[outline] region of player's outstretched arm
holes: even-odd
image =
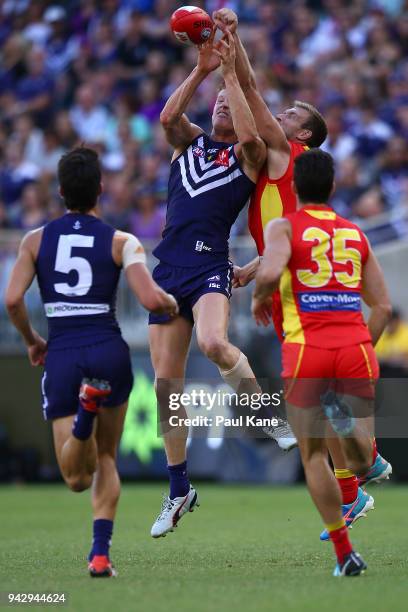
[[[117,265],[123,266],[129,287],[133,292],[141,304],[148,310],[157,314],[169,314],[173,316],[178,315],[178,304],[174,297],[161,289],[153,279],[146,265],[146,256],[142,245],[136,237],[128,233],[117,231],[114,236],[113,249],[113,257]]]
[[[21,243],[17,259],[13,267],[6,292],[5,297],[5,304],[11,321],[20,333],[23,338],[26,345],[31,364],[35,366],[39,365],[43,365],[47,349],[47,343],[31,326],[24,300],[25,293],[31,285],[35,275],[35,266],[33,253],[34,249],[34,243],[38,241],[38,229],[34,232],[31,232],[24,237]]]
[[[151,312],[158,314],[168,314],[173,316],[177,315],[179,310],[177,302],[174,297],[161,289],[153,279],[148,269],[145,264],[139,263],[128,266],[125,271],[126,276],[129,286],[143,306]]]
[[[370,308],[370,314],[367,323],[369,329],[373,344],[375,346],[382,334],[391,316],[392,308],[385,281],[384,275],[378,261],[370,247],[369,254],[366,263],[364,264],[362,278],[362,296],[365,302]]]
[[[228,101],[235,132],[237,136],[238,142],[236,146],[236,153],[240,158],[241,152],[245,162],[251,167],[259,171],[266,159],[266,147],[264,141],[260,138],[254,118],[238,80],[235,68],[235,45],[233,37],[231,33],[227,31],[224,37],[220,42],[220,46],[216,53],[220,56],[222,72],[228,97]],[[257,171],[254,179],[254,181],[257,177]]]
[[[249,61],[248,56],[237,31],[238,19],[237,15],[230,9],[225,8],[213,13],[213,19],[216,26],[226,33],[227,29],[233,33],[236,50],[236,70],[239,81],[252,112],[260,135],[266,143],[268,147],[274,151],[290,153],[290,148],[286,137],[278,122],[272,114],[259,92],[256,83],[255,74]]]
[[[216,29],[215,27],[208,41],[199,47],[197,65],[186,79],[173,93],[168,100],[160,115],[160,121],[165,131],[167,140],[175,149],[175,156],[181,153],[203,130],[198,126],[190,122],[188,118],[185,114],[188,105],[201,82],[207,77],[209,73],[218,68],[220,63],[218,58],[214,51],[214,38]]]
[[[244,47],[243,46],[237,31],[238,23],[238,16],[232,9],[224,8],[213,12],[213,20],[215,24],[224,34],[229,31],[233,34],[236,47],[236,72],[241,86],[245,92],[250,88],[256,89],[256,81],[254,72]]]

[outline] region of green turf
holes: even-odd
[[[331,576],[334,564],[331,543],[319,543],[320,521],[303,487],[289,488],[261,488],[200,485],[201,508],[183,519],[176,532],[155,541],[149,535],[151,523],[159,508],[162,486],[136,485],[124,486],[115,530],[112,557],[119,572],[117,580],[92,580],[87,576],[85,558],[89,548],[91,523],[87,494],[75,495],[61,486],[39,487],[0,487],[0,591],[36,591],[67,592],[68,608],[76,611],[101,611],[126,612],[134,610],[192,612],[208,610],[220,611],[275,610],[370,612],[380,610],[397,612],[408,609],[407,519],[408,488],[390,486],[372,487],[376,500],[376,510],[352,530],[353,542],[370,566],[365,576],[352,579],[336,579]]]

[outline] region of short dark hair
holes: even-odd
[[[313,134],[304,143],[310,147],[319,147],[326,139],[328,132],[326,123],[320,112],[312,105],[308,103],[297,100],[294,102],[295,107],[304,109],[309,113],[309,117],[302,126],[302,128],[310,130]]]
[[[69,210],[76,210],[82,213],[86,213],[95,207],[100,192],[101,178],[102,176],[97,152],[95,150],[82,146],[74,149],[62,156],[58,164],[58,178],[65,205]]]
[[[294,164],[294,181],[299,199],[303,203],[326,203],[330,196],[334,182],[334,161],[331,155],[319,149],[314,148],[296,157]]]

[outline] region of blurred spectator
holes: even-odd
[[[350,134],[346,132],[342,115],[342,109],[340,106],[336,106],[329,109],[325,115],[328,131],[328,136],[322,147],[322,149],[331,154],[336,162],[341,162],[353,154],[357,147],[357,143],[354,137]]]
[[[347,79],[344,84],[340,83],[340,89],[344,98],[344,101],[346,105],[343,115],[347,129],[357,129],[362,118],[362,108],[366,102],[367,96],[366,88],[364,82],[355,78]]]
[[[155,122],[159,120],[160,113],[164,105],[164,101],[161,99],[159,85],[155,80],[149,78],[142,81],[139,87],[140,106],[139,113],[147,119],[151,123]]]
[[[106,175],[104,186],[104,191],[100,199],[100,203],[104,218],[108,223],[120,230],[128,231],[129,217],[132,206],[132,192],[131,185],[127,179],[126,175],[119,172],[113,172]]]
[[[353,205],[359,198],[364,190],[363,185],[363,181],[361,175],[361,170],[359,161],[357,157],[347,157],[337,166],[336,181],[336,189],[332,199],[331,204],[338,214],[347,218],[352,214]]]
[[[390,126],[377,117],[374,106],[366,102],[361,108],[361,113],[360,120],[351,131],[356,140],[356,153],[362,157],[370,159],[382,151],[386,143],[393,136],[393,131]]]
[[[7,210],[3,202],[0,199],[0,229],[2,229],[9,228],[9,224],[8,219]]]
[[[166,201],[167,187],[168,165],[160,159],[160,157],[156,154],[148,154],[150,155],[145,155],[140,159],[139,168],[138,167],[140,178],[142,183],[142,187],[147,188],[157,196],[157,203],[163,203]]]
[[[88,22],[87,32],[91,32],[98,26],[101,21],[108,21],[114,26],[115,37],[119,37],[126,27],[128,20],[130,11],[129,8],[135,0],[126,1],[116,0],[99,0],[98,2],[92,1],[92,13]],[[85,7],[89,4],[89,0],[82,0],[81,4]]]
[[[403,206],[407,209],[408,203],[408,141],[400,137],[394,137],[388,143],[383,156],[378,177],[378,181],[381,187],[388,205],[391,209],[396,209]]]
[[[168,19],[179,3],[173,0],[41,0],[0,0],[0,227],[29,227],[36,219],[42,222],[41,207],[50,220],[62,212],[54,175],[60,154],[83,141],[98,148],[104,171],[105,192],[101,204],[112,223],[157,236],[163,216],[171,154],[159,122],[160,111],[168,98],[194,68],[198,50],[178,44],[169,28]],[[240,20],[239,31],[256,75],[259,90],[272,112],[276,114],[299,98],[317,105],[326,117],[330,134],[322,147],[333,154],[337,164],[337,189],[332,204],[339,213],[370,225],[369,236],[375,242],[408,234],[408,4],[402,0],[233,0],[227,4],[237,10]],[[221,79],[219,71],[204,80],[187,112],[191,120],[207,130],[211,128],[208,121]],[[217,0],[199,2],[209,12],[225,4]],[[239,220],[233,234],[246,233],[245,222]],[[26,184],[35,181],[36,187],[26,190]]]
[[[103,66],[109,64],[116,58],[116,51],[115,40],[113,30],[113,24],[106,18],[100,20],[99,24],[98,24],[90,41],[92,58],[98,66]]]
[[[352,214],[362,219],[368,219],[382,214],[386,211],[383,195],[380,189],[373,187],[363,193],[354,203],[352,207]]]
[[[51,127],[44,130],[44,135],[42,143],[42,151],[40,156],[38,162],[42,178],[46,180],[55,179],[59,160],[65,152],[65,148],[62,147],[56,131]]]
[[[91,86],[87,84],[83,84],[77,91],[76,98],[76,103],[70,112],[70,119],[73,127],[83,141],[90,142],[95,142],[100,140],[104,141],[105,137],[106,127],[108,119],[108,112],[103,106],[95,104],[95,98],[93,90]]]
[[[144,66],[150,52],[154,47],[154,41],[145,30],[144,26],[145,20],[144,16],[135,10],[131,15],[126,26],[125,33],[118,43],[116,51],[116,55],[118,62],[118,73],[121,80],[127,81],[135,86],[138,83],[137,78],[144,74]]]
[[[107,147],[111,150],[120,150],[129,139],[133,139],[138,142],[143,143],[147,143],[151,142],[152,132],[149,121],[139,113],[134,111],[137,103],[134,97],[130,95],[124,95],[117,99],[115,103],[114,112],[110,117],[107,123],[105,131]]]
[[[32,113],[37,123],[40,127],[44,127],[48,119],[50,110],[54,85],[45,64],[46,56],[44,51],[38,47],[33,47],[27,54],[25,63],[26,69],[26,75],[17,82],[14,89],[15,97],[15,103],[10,110],[10,115],[15,116],[24,112],[28,112]]]
[[[130,231],[136,235],[141,239],[159,240],[163,229],[165,221],[165,208],[158,206],[159,202],[155,191],[147,187],[141,187],[136,194],[136,204],[135,209],[130,215]]]
[[[4,163],[0,169],[0,198],[4,203],[8,211],[9,220],[13,223],[15,218],[18,214],[18,210],[15,206],[21,195],[26,184],[38,178],[39,171],[36,165],[23,159],[23,144],[15,140],[8,142]]]
[[[396,223],[383,217],[387,209],[383,194],[379,188],[374,186],[366,190],[354,203],[351,210],[351,215],[354,222],[358,223],[362,220],[370,222],[366,228],[366,233],[370,241],[373,245],[390,240],[396,239],[407,230],[401,220]]]
[[[45,48],[47,56],[46,64],[48,71],[55,75],[65,70],[79,52],[78,42],[74,36],[72,36],[68,26],[66,10],[60,5],[53,5],[48,7],[44,14],[44,20],[49,25],[50,31],[46,41]]]
[[[22,31],[24,38],[35,46],[44,46],[50,34],[50,26],[42,19],[45,3],[41,0],[35,2],[31,2],[27,8],[27,24]]]
[[[401,107],[408,104],[408,83],[403,74],[397,72],[392,75],[387,84],[387,89],[385,98],[379,106],[379,113],[382,119],[394,127],[394,129],[398,127],[397,113]]]
[[[80,37],[86,38],[87,34],[89,30],[91,37],[92,35],[90,24],[95,17],[96,5],[95,0],[80,0],[77,4],[75,12],[71,16],[71,20],[70,22],[73,33]]]
[[[14,89],[17,83],[25,74],[25,67],[24,56],[27,48],[27,44],[23,36],[19,33],[11,33],[3,43],[1,49],[0,76],[0,90],[1,114],[6,116],[14,103],[15,99],[14,94]]]
[[[56,114],[53,128],[55,131],[58,139],[61,144],[64,148],[69,150],[75,146],[78,142],[78,135],[75,131],[72,124],[69,112],[67,111],[62,111]]]
[[[6,11],[2,10],[0,10],[0,49],[9,36],[11,31],[11,25],[9,20],[6,14]]]
[[[18,204],[19,208],[19,215],[14,221],[14,227],[27,231],[40,227],[47,221],[47,216],[41,191],[39,185],[36,183],[30,183],[25,186],[22,192],[21,200]]]
[[[391,319],[387,327],[376,346],[376,353],[380,364],[382,376],[408,376],[408,324],[404,319],[401,312],[394,307]]]
[[[35,127],[32,117],[28,114],[22,114],[13,121],[13,130],[10,137],[20,143],[23,149],[23,160],[37,165],[44,155],[43,146],[43,131]]]
[[[408,139],[408,103],[400,106],[396,111],[395,115],[397,126],[398,133],[407,143]]]

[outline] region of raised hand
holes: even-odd
[[[262,325],[266,327],[270,325],[272,321],[272,299],[273,298],[269,297],[265,300],[260,300],[255,297],[252,298],[251,309],[252,315],[257,325]]]
[[[234,40],[232,34],[226,29],[224,36],[219,42],[217,48],[214,48],[214,52],[220,59],[221,63],[222,73],[224,77],[228,74],[235,72],[235,56],[236,58],[235,45]]]
[[[214,44],[214,40],[217,27],[214,25],[211,35],[207,41],[198,47],[199,52],[197,64],[197,68],[201,71],[208,74],[219,67],[221,62],[220,57],[216,53],[219,43]]]
[[[33,344],[27,346],[27,350],[29,359],[32,366],[37,366],[45,364],[45,359],[47,352],[47,342],[36,332],[34,332],[34,338],[35,340]]]
[[[232,34],[236,31],[238,23],[238,18],[235,12],[228,8],[224,8],[217,11],[214,11],[212,16],[214,23],[219,29],[225,33],[227,28]]]
[[[232,283],[232,287],[236,289],[242,287],[247,286],[255,277],[257,270],[259,266],[259,262],[258,258],[250,262],[242,267],[234,265],[234,274]]]

